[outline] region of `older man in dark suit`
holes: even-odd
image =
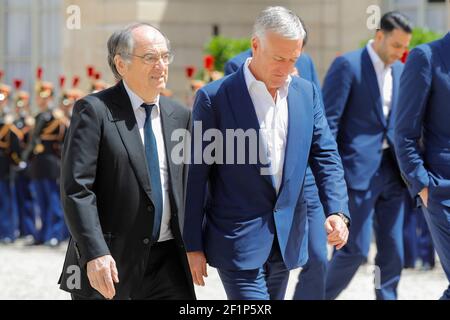
[[[113,34],[108,41],[109,63],[118,82],[114,87],[86,97],[76,103],[63,152],[61,191],[66,220],[72,237],[68,249],[61,280],[61,288],[72,293],[73,299],[194,299],[195,295],[180,230],[184,208],[184,185],[186,173],[184,164],[171,158],[172,151],[176,144],[170,137],[177,128],[185,132],[189,129],[190,113],[180,105],[159,95],[166,85],[168,74],[168,66],[173,59],[167,38],[157,29],[147,24],[132,25]],[[81,280],[73,282],[77,269]]]

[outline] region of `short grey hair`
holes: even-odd
[[[270,6],[263,10],[258,16],[254,25],[253,35],[261,40],[265,38],[266,32],[272,32],[290,40],[298,40],[300,39],[305,40],[307,34],[300,17],[290,10],[280,6]]]
[[[132,34],[133,30],[143,26],[147,26],[152,28],[156,30],[165,38],[168,49],[170,50],[170,42],[168,39],[159,29],[148,23],[142,22],[137,22],[139,23],[134,23],[127,26],[123,29],[115,31],[109,38],[107,43],[108,53],[108,63],[113,73],[116,80],[121,80],[122,78],[115,65],[114,58],[116,55],[120,55],[125,61],[130,62],[130,57],[133,53],[135,42]]]

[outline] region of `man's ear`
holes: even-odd
[[[252,37],[251,42],[252,56],[255,56],[255,53],[259,50],[260,50],[261,45],[261,41],[256,37]]]
[[[117,70],[122,77],[125,73],[127,69],[127,65],[126,63],[120,55],[116,55],[114,58],[114,62]]]
[[[375,34],[375,40],[378,42],[384,41],[383,40],[385,36],[385,34],[382,30],[378,29]]]

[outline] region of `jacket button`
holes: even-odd
[[[150,244],[150,239],[149,238],[145,238],[144,240],[143,238],[143,244],[146,245]]]

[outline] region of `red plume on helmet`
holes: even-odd
[[[39,81],[43,80],[42,79],[43,71],[42,67],[38,67],[37,69],[36,76]]]
[[[66,76],[60,76],[59,79],[59,87],[62,89],[64,87],[66,78],[64,77]]]
[[[80,79],[78,76],[74,76],[72,80],[72,87],[75,88],[78,86]]]
[[[95,73],[95,69],[94,66],[90,65],[88,66],[87,67],[87,72],[88,78],[92,78],[93,77]]]
[[[193,77],[196,70],[195,66],[190,65],[185,68],[186,75],[188,78],[192,78]]]
[[[22,86],[23,82],[21,79],[14,79],[14,87],[16,91],[20,90],[21,86]]]
[[[214,66],[214,56],[210,55],[206,55],[204,58],[204,68],[208,70],[212,70]]]

